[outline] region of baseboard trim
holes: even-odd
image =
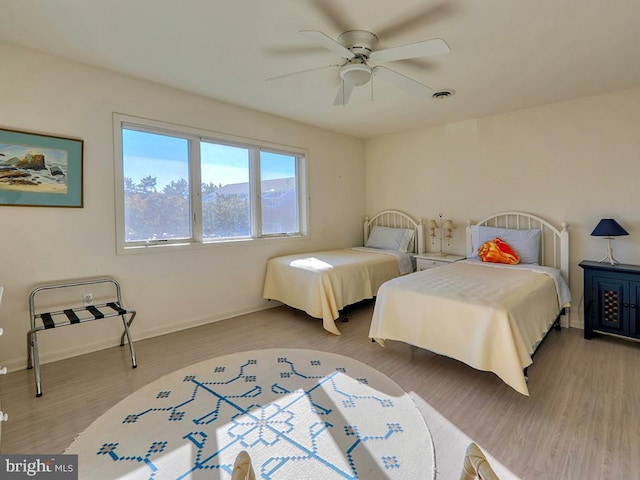
[[[135,342],[188,329],[197,327],[247,314],[269,309],[282,305],[278,302],[270,302],[240,309],[232,310],[212,316],[200,318],[167,327],[143,330],[139,331],[136,329],[133,335]],[[40,349],[39,355],[40,359],[40,365],[42,365],[114,347],[119,344],[120,336],[116,338],[101,339],[99,342],[86,343],[59,350],[52,352],[44,352]],[[3,362],[9,372],[13,372],[26,369],[27,363],[27,355],[25,350],[25,355],[19,358],[10,359]]]

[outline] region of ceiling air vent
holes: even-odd
[[[437,91],[432,94],[432,98],[437,99],[445,99],[450,97],[454,95],[456,91],[452,90],[441,90]]]

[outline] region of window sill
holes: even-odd
[[[213,240],[209,240],[202,242],[195,242],[167,243],[163,242],[146,245],[124,246],[118,246],[116,255],[148,254],[157,253],[166,253],[179,251],[196,250],[212,248],[222,248],[240,245],[244,243],[266,242],[281,241],[297,241],[310,239],[309,235],[304,235],[298,234],[296,235],[272,236],[268,236],[257,238],[246,238]]]

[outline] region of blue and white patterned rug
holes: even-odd
[[[434,453],[431,437],[423,418],[413,401],[395,382],[371,367],[345,356],[319,351],[295,349],[269,349],[232,354],[201,362],[163,377],[132,394],[97,419],[86,431],[79,435],[64,453],[79,454],[79,475],[81,479],[137,479],[154,480],[177,479],[230,479],[235,456],[243,449],[250,454],[257,478],[278,480],[285,479],[412,479],[429,480],[434,478]]]

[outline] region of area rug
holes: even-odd
[[[435,451],[436,479],[441,480],[460,479],[467,447],[472,442],[476,442],[415,392],[409,392],[409,395],[421,412],[428,425]],[[479,445],[497,476],[501,480],[521,480],[515,474],[486,450],[483,446]]]
[[[434,451],[430,434],[422,416],[412,399],[393,381],[368,365],[345,356],[319,351],[295,349],[268,349],[231,354],[198,363],[165,376],[134,393],[107,411],[78,436],[65,453],[79,455],[79,479],[137,479],[154,480],[175,479],[230,479],[233,464],[238,453],[244,449],[249,453],[257,478],[278,480],[299,479],[411,479],[430,480],[434,478]]]

